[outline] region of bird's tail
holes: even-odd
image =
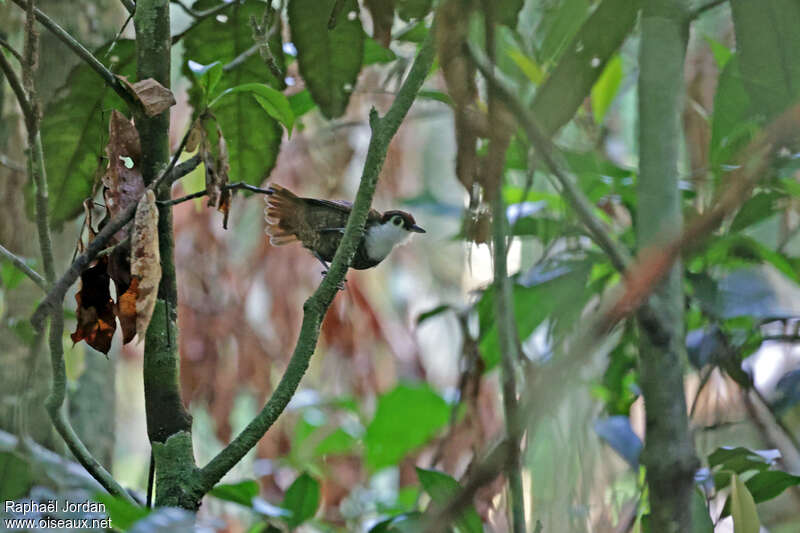
[[[298,240],[296,233],[304,205],[301,199],[287,189],[274,183],[267,189],[268,193],[266,200],[265,219],[267,223],[266,232],[270,237],[270,244],[277,246],[284,245]]]

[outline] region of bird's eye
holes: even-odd
[[[396,226],[400,226],[403,222],[402,218],[398,216],[394,218],[393,223]]]

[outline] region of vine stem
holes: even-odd
[[[422,45],[407,77],[385,117],[379,118],[377,111],[371,110],[369,120],[372,134],[358,191],[342,238],[327,275],[314,293],[303,305],[304,314],[298,341],[286,370],[277,386],[259,414],[221,451],[205,466],[196,472],[193,483],[189,490],[193,498],[199,498],[207,492],[252,449],[285,409],[296,390],[308,366],[319,336],[322,320],[334,298],[354,256],[369,212],[380,172],[391,140],[408,112],[432,65],[435,50],[432,30]]]

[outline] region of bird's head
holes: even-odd
[[[381,225],[390,225],[396,228],[407,232],[422,233],[427,233],[424,229],[417,225],[414,218],[410,213],[398,210],[391,210],[383,213],[380,222]]]

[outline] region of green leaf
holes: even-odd
[[[35,480],[31,465],[26,459],[15,453],[11,452],[0,452],[0,472],[3,472],[3,481],[0,485],[0,498],[6,502],[20,498],[29,492]]]
[[[754,112],[770,120],[796,101],[800,94],[800,55],[789,52],[800,49],[800,34],[797,30],[800,25],[800,4],[795,0],[762,0],[756,3],[749,0],[731,0],[731,7],[736,37],[737,53],[745,86],[750,96]]]
[[[318,482],[307,473],[303,473],[294,481],[287,491],[285,495],[282,507],[292,513],[290,517],[285,519],[290,528],[294,528],[314,516],[319,505],[320,497],[320,487]]]
[[[401,19],[408,21],[423,18],[431,11],[433,2],[432,0],[397,0],[396,2],[398,15]]]
[[[712,520],[704,497],[701,491],[696,487],[693,491],[691,504],[692,508],[692,524],[691,533],[714,533],[714,525]]]
[[[720,74],[714,99],[714,111],[712,116],[711,125],[710,160],[712,167],[716,168],[730,160],[754,135],[763,119],[759,120],[752,110],[750,97],[743,83],[740,68],[740,59],[735,56],[728,61]]]
[[[792,475],[782,471],[772,470],[765,470],[757,473],[745,483],[755,502],[758,503],[772,499],[776,497],[789,487],[800,485],[800,476]]]
[[[425,321],[436,316],[452,309],[452,307],[448,304],[442,304],[418,315],[416,322],[418,326]]]
[[[734,524],[734,533],[758,533],[760,529],[760,524],[755,503],[752,496],[744,483],[738,475],[733,475],[731,483],[731,512]]]
[[[303,90],[288,97],[293,114],[295,115],[295,119],[303,115],[316,107],[316,105],[313,100],[310,93],[307,89],[303,89]]]
[[[209,104],[209,108],[212,108],[224,97],[231,94],[243,93],[251,93],[260,106],[273,118],[277,120],[285,126],[290,136],[295,118],[291,105],[287,97],[279,91],[267,85],[259,83],[246,83],[226,89]]]
[[[407,454],[428,441],[441,428],[448,422],[451,407],[428,385],[423,383],[418,385],[408,384],[400,384],[396,388],[380,397],[374,417],[366,430],[365,441],[367,450],[366,459],[368,466],[373,470],[396,464]]]
[[[252,499],[259,495],[259,484],[254,480],[246,480],[233,484],[219,484],[212,488],[209,494],[219,499],[232,502],[237,503],[246,507],[252,507]]]
[[[108,121],[112,109],[127,111],[127,106],[117,94],[102,82],[95,71],[82,61],[70,73],[67,80],[54,99],[44,110],[41,131],[44,156],[46,160],[49,195],[49,210],[52,224],[56,227],[82,212],[82,201],[91,195],[96,172],[101,162],[108,136]],[[111,68],[115,73],[131,77],[135,76],[135,46],[132,40],[119,40],[109,56]],[[105,57],[110,45],[106,44],[94,53],[97,58]]]
[[[0,259],[0,286],[9,290],[13,290],[15,288],[25,279],[26,275],[9,260],[5,259]],[[32,260],[22,259],[29,266],[33,267],[36,263]]]
[[[137,521],[147,516],[151,510],[147,508],[138,506],[120,498],[111,495],[106,493],[99,493],[94,496],[94,500],[104,504],[107,515],[111,519],[113,527],[122,530],[127,530]]]
[[[400,514],[382,521],[377,524],[370,529],[369,533],[416,533],[420,531],[424,523],[422,513],[418,512],[409,512]]]
[[[517,27],[517,24],[519,13],[524,4],[524,0],[500,0],[496,2],[495,13],[496,21],[513,29]]]
[[[527,286],[516,284],[513,288],[513,308],[519,339],[524,342],[545,319],[552,318],[568,325],[575,321],[584,301],[588,297],[584,288],[591,267],[586,263],[578,263],[577,265],[556,267],[542,276],[543,281],[538,281]],[[496,326],[494,322],[494,291],[490,289],[485,291],[479,303],[480,327],[480,350],[485,363],[486,371],[491,370],[500,361],[500,354]]]
[[[393,61],[397,58],[396,54],[391,50],[383,46],[375,40],[365,36],[364,45],[363,66],[379,63],[387,63]]]
[[[439,471],[417,468],[416,471],[421,484],[431,498],[432,502],[440,506],[446,505],[458,494],[461,489],[460,483],[447,474]],[[473,505],[470,505],[461,513],[455,522],[456,527],[460,533],[483,533],[483,527],[480,519]]]
[[[566,47],[551,75],[539,89],[536,94],[532,105],[532,111],[546,135],[552,135],[572,118],[578,108],[589,94],[606,63],[615,53],[634,26],[640,7],[640,1],[622,0],[603,0],[591,14]],[[578,3],[573,8],[579,21],[583,19]],[[549,57],[545,55],[541,57],[543,63]],[[566,32],[562,30],[562,37]]]
[[[341,116],[345,111],[359,74],[364,56],[364,32],[358,16],[352,17],[351,13],[358,14],[358,3],[354,0],[344,0],[340,15],[334,28],[328,29],[328,21],[336,0],[290,0],[288,7],[289,20],[292,40],[297,50],[300,72],[311,94],[324,116],[330,119]]]
[[[223,73],[223,66],[218,60],[208,65],[203,65],[189,60],[188,65],[189,69],[193,72],[208,99],[214,96],[214,91]]]
[[[278,153],[282,135],[281,125],[268,114],[250,91],[241,91],[228,96],[215,105],[214,115],[223,132],[229,150],[230,173],[235,179],[258,185],[264,180],[274,166]],[[257,0],[246,0],[234,4],[226,10],[224,19],[209,17],[199,22],[196,29],[188,33],[184,39],[184,73],[191,79],[188,60],[205,65],[218,61],[225,65],[253,46],[249,22],[251,16],[260,19],[264,9],[264,3]],[[231,71],[223,74],[216,86],[215,91],[222,92],[230,88],[252,83],[265,84],[276,90],[283,89],[284,81],[276,78],[258,54],[253,54]],[[190,89],[190,101],[197,112],[203,108],[203,89],[195,83]],[[193,5],[194,9],[202,10],[218,6],[219,0],[200,0]],[[271,50],[281,50],[280,27],[269,42]],[[274,54],[278,67],[283,68],[283,54]]]
[[[785,195],[776,192],[770,191],[755,194],[745,202],[736,215],[731,225],[730,230],[732,232],[740,231],[767,218],[775,214],[776,210],[776,202]]]
[[[704,36],[707,43],[708,43],[713,55],[718,68],[722,69],[733,55],[732,50],[712,37],[708,36]]]
[[[545,23],[547,30],[543,41],[540,47],[540,58],[543,63],[549,63],[554,62],[579,30],[589,11],[590,4],[589,0],[566,0],[558,3],[551,17],[548,17]]]
[[[622,81],[623,75],[622,60],[618,53],[614,58],[610,60],[592,89],[591,94],[592,109],[596,124],[602,124],[604,118],[607,111],[615,97]]]

